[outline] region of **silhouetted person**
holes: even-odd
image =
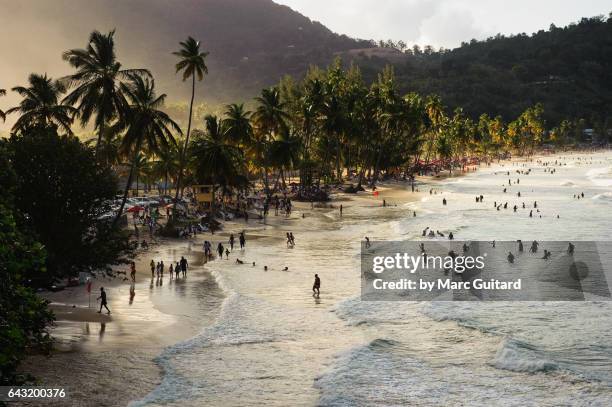
[[[111,312],[107,305],[107,298],[106,293],[103,287],[101,287],[100,290],[100,295],[97,299],[97,300],[101,300],[100,311],[99,309],[98,313],[101,313],[102,307],[106,308],[108,314],[112,313]]]

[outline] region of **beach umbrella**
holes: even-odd
[[[137,212],[144,211],[144,207],[136,205],[137,206],[133,206],[128,209],[127,212]]]
[[[176,204],[172,203],[165,206],[166,209],[170,209],[174,208],[175,205]]]

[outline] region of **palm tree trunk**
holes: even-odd
[[[178,200],[179,194],[180,189],[181,191],[181,185],[185,163],[185,158],[186,152],[188,145],[192,121],[192,115],[193,105],[195,94],[195,75],[192,75],[192,92],[190,104],[187,132],[184,145],[181,154],[180,162],[179,167],[179,171],[176,186],[175,200]]]
[[[136,165],[136,159],[138,155],[138,151],[140,150],[141,141],[139,140],[136,147],[132,164],[130,170],[127,182],[125,187],[123,196],[121,204],[117,214],[113,221],[112,225],[114,228],[117,224],[123,213],[123,211],[128,195],[129,189],[130,189],[134,174]]]

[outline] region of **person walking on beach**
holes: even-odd
[[[186,278],[188,264],[187,260],[182,256],[180,262],[180,267],[184,278],[185,276]]]
[[[150,264],[151,272],[151,277],[154,278],[155,274],[155,264],[154,260],[151,260]]]
[[[342,216],[343,212],[343,206],[341,203],[340,208],[340,216]]]
[[[98,313],[101,313],[102,307],[106,308],[108,314],[112,313],[111,312],[107,305],[107,298],[106,293],[103,287],[101,287],[100,290],[100,295],[97,299],[97,300],[101,300],[100,311],[99,309]]]
[[[220,241],[218,244],[217,250],[219,258],[220,259],[222,259],[223,254],[224,250],[224,247]]]
[[[321,282],[319,277],[318,274],[315,274],[315,278],[313,286],[313,295],[315,295],[318,297],[320,294],[320,288]]]
[[[234,243],[235,241],[234,234],[232,233],[229,238],[229,243],[231,251],[233,251]]]
[[[160,263],[160,274],[161,278],[163,278],[164,270],[164,263],[162,260]]]
[[[170,279],[172,280],[174,275],[174,270],[173,265],[174,264],[170,263],[169,270]]]
[[[136,273],[135,262],[132,261],[131,264],[131,271],[130,273],[132,281],[135,282],[135,277]]]
[[[240,232],[239,237],[240,248],[243,249],[245,247],[246,243],[246,239],[244,233],[245,232]]]
[[[181,269],[179,262],[176,262],[174,270],[175,270],[175,275],[176,273],[175,279],[178,279],[179,277],[179,276]]]

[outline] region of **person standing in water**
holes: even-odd
[[[343,212],[343,206],[341,203],[340,208],[340,216],[342,216]]]
[[[151,277],[154,278],[155,274],[155,264],[154,260],[151,260],[150,264],[151,272]]]
[[[102,307],[106,308],[108,314],[112,313],[111,312],[107,305],[107,298],[106,293],[103,287],[101,287],[100,290],[100,295],[97,299],[97,300],[101,300],[100,311],[99,309],[98,313],[101,313]]]
[[[320,288],[321,282],[319,277],[318,274],[315,274],[315,278],[313,286],[313,295],[319,296],[320,294]]]
[[[131,264],[131,271],[130,273],[132,281],[135,282],[135,277],[136,273],[135,262],[132,261]]]

